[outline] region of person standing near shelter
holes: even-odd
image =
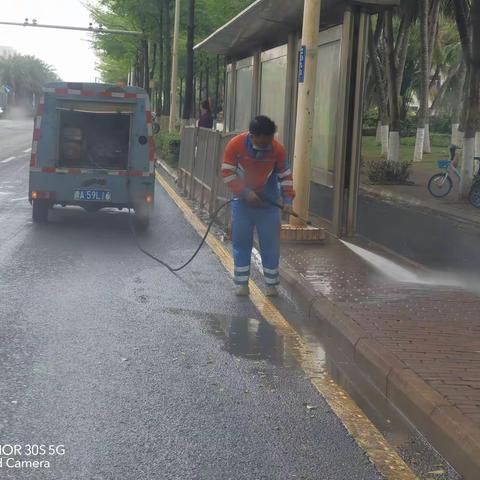
[[[202,102],[201,107],[201,115],[198,122],[198,127],[209,129],[212,129],[214,121],[213,118],[209,101],[207,100],[206,100]]]
[[[240,296],[250,295],[249,286],[251,255],[253,246],[254,230],[257,230],[264,273],[268,296],[278,296],[280,245],[281,213],[280,209],[261,199],[266,199],[278,203],[282,198],[285,212],[292,211],[292,205],[295,195],[292,174],[284,147],[274,138],[277,128],[274,122],[266,116],[257,116],[250,124],[249,131],[233,138],[226,147],[221,172],[223,179],[234,196],[232,208],[233,252],[235,268],[235,283],[237,287],[236,294]]]

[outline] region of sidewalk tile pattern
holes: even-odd
[[[322,246],[284,246],[283,261],[294,270],[318,292],[333,302],[346,314],[360,325],[367,333],[395,355],[434,389],[455,406],[475,424],[480,428],[480,297],[461,289],[399,282],[384,275],[342,244]]]

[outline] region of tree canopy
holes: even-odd
[[[32,105],[33,96],[40,96],[42,92],[42,88],[45,83],[59,79],[53,68],[34,56],[18,54],[10,57],[0,58],[0,83],[4,85],[8,85],[13,88],[11,96],[13,103],[21,104],[23,103]]]
[[[87,5],[95,22],[107,27],[141,31],[145,33],[144,38],[110,35],[97,35],[93,41],[99,60],[98,66],[102,76],[102,80],[109,83],[126,82],[134,83],[144,87],[151,93],[157,106],[157,111],[162,110],[165,115],[169,113],[169,95],[171,68],[171,53],[174,16],[174,0],[101,0]],[[233,17],[254,1],[252,0],[197,0],[190,2],[183,0],[181,6],[179,72],[181,80],[186,76],[188,51],[187,44],[187,33],[189,10],[193,4],[195,11],[194,37],[196,42],[206,37]],[[206,54],[195,54],[194,71],[197,72],[211,68],[208,75],[203,78],[203,85],[196,85],[205,90],[209,78],[214,76],[223,77],[222,72],[216,71],[216,61]],[[202,94],[207,97],[212,93],[210,87],[216,82],[210,81],[209,91]],[[223,61],[219,68],[223,69]]]

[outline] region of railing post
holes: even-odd
[[[190,174],[190,190],[188,193],[188,197],[189,199],[193,199],[195,194],[194,189],[195,191],[194,173],[196,161],[197,151],[198,136],[199,128],[195,126],[194,138],[193,143],[192,154],[192,158]]]

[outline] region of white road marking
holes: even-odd
[[[23,151],[23,153],[30,153],[32,149],[31,147]]]
[[[11,156],[13,157],[10,157],[0,162],[0,163],[4,164],[9,162],[17,158],[15,156]]]
[[[11,202],[23,201],[28,200],[29,197],[27,195],[26,197],[22,197],[18,198],[10,199],[10,203]]]

